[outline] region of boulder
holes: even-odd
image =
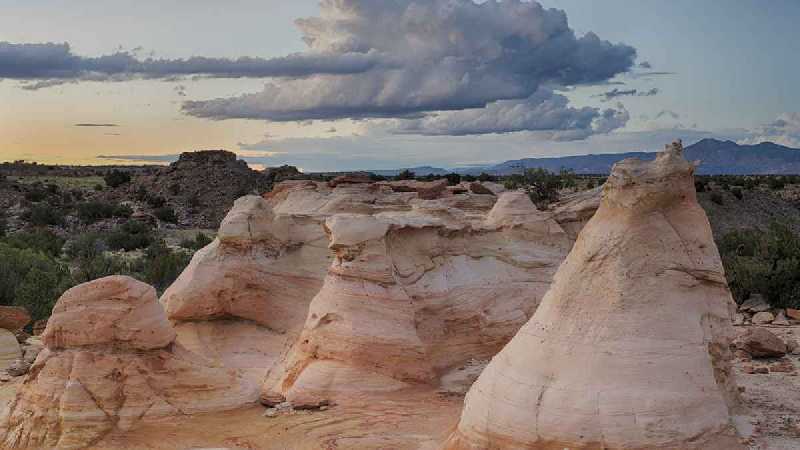
[[[22,357],[21,348],[14,334],[6,329],[0,329],[0,372],[1,372],[9,367],[18,359]]]
[[[791,325],[785,314],[783,310],[780,310],[774,320],[772,322],[773,325],[786,326],[787,326]]]
[[[6,370],[7,373],[12,376],[17,377],[24,375],[28,372],[32,364],[22,359],[18,359],[11,364]]]
[[[696,200],[693,177],[694,166],[685,160],[678,142],[649,162],[629,158],[616,164],[606,185],[600,207],[582,231],[534,315],[492,360],[468,392],[458,427],[445,444],[444,449],[668,449],[743,449],[729,417],[739,406],[738,390],[732,377],[730,345],[732,312],[735,308],[706,215]]]
[[[141,421],[162,420],[167,417],[239,408],[253,402],[255,385],[249,383],[233,371],[211,365],[193,356],[174,342],[175,334],[156,298],[154,288],[127,277],[115,276],[100,279],[71,288],[59,299],[43,336],[46,348],[38,355],[15,399],[9,404],[4,423],[0,427],[0,446],[6,449],[29,448],[88,448],[109,432],[128,430]],[[20,361],[20,369],[28,363]]]
[[[745,351],[755,358],[781,357],[787,353],[787,345],[777,336],[768,330],[760,327],[752,327],[736,339],[735,343],[736,347]]]
[[[497,195],[494,191],[485,186],[481,183],[477,182],[473,182],[469,184],[469,189],[472,193],[486,195]]]
[[[772,308],[765,300],[762,295],[758,294],[752,294],[749,298],[742,303],[738,308],[742,311],[747,311],[752,313],[756,313],[768,311]]]
[[[31,317],[26,308],[15,306],[0,306],[0,328],[12,331],[16,331],[22,328],[31,321]]]
[[[775,316],[771,312],[763,311],[764,312],[759,312],[754,315],[751,319],[752,323],[758,325],[770,324],[775,320]]]
[[[800,310],[796,309],[788,308],[785,311],[787,318],[795,320],[800,321]]]

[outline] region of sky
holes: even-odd
[[[525,157],[654,150],[679,137],[689,144],[707,136],[750,144],[767,141],[800,148],[800,95],[796,74],[800,72],[800,2],[793,0],[671,0],[550,0],[532,1],[412,0],[232,0],[226,1],[0,0],[0,162],[21,159],[57,164],[162,163],[185,151],[222,148],[234,151],[257,167],[290,163],[308,171],[399,168],[426,165],[450,168],[494,163]]]

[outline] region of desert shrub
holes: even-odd
[[[18,232],[3,238],[1,242],[11,247],[19,249],[28,249],[42,253],[53,258],[57,258],[61,255],[65,240],[57,235],[45,229],[39,229],[31,231]]]
[[[775,307],[800,307],[800,237],[794,234],[788,225],[775,222],[765,230],[752,230],[734,231],[723,236],[718,242],[718,246],[731,290],[736,301],[740,303],[756,292],[763,295],[768,302]]]
[[[177,183],[173,183],[169,185],[168,189],[171,195],[176,196],[180,194],[181,190],[181,186]]]
[[[24,197],[27,201],[36,203],[44,201],[48,196],[47,191],[37,186],[31,189],[25,193]]]
[[[406,169],[402,171],[394,178],[397,180],[410,180],[415,179],[415,173],[407,169]]]
[[[95,184],[93,189],[99,192],[104,190],[104,189],[103,185],[99,184]]]
[[[198,194],[196,193],[192,193],[187,199],[187,204],[189,208],[194,209],[195,209],[201,206],[201,201]]]
[[[32,224],[36,226],[45,226],[49,225],[58,226],[63,225],[65,220],[64,213],[60,208],[46,203],[41,203],[31,207],[24,215],[24,218]]]
[[[172,251],[161,239],[151,244],[145,252],[142,279],[153,286],[160,292],[164,290],[175,281],[188,264],[190,260],[190,256],[181,251],[178,252]]]
[[[87,224],[96,222],[100,220],[115,217],[127,218],[131,216],[133,211],[128,205],[115,205],[110,203],[98,201],[91,201],[83,203],[77,205],[77,213],[80,220]]]
[[[496,182],[497,180],[498,179],[494,176],[483,172],[477,177],[478,181],[485,182]]]
[[[49,316],[53,306],[58,298],[72,283],[67,267],[41,252],[28,249],[15,248],[0,242],[0,304],[23,306],[30,312],[35,321]]]
[[[710,196],[710,200],[714,203],[718,205],[723,205],[724,203],[724,198],[720,192],[712,192]]]
[[[743,193],[741,189],[737,187],[732,189],[731,192],[736,199],[741,200],[743,199]]]
[[[106,185],[112,188],[116,188],[131,181],[131,175],[127,172],[115,169],[105,174],[104,179]]]
[[[210,244],[214,240],[202,232],[195,235],[194,239],[185,238],[181,240],[179,245],[183,248],[196,251]]]
[[[156,195],[148,195],[150,194],[146,195],[145,200],[151,207],[156,208],[160,208],[166,205],[166,199],[160,196]]]
[[[129,272],[123,260],[105,253],[108,247],[105,241],[101,235],[97,233],[86,233],[79,236],[68,244],[66,248],[66,253],[74,266],[72,273],[72,277],[76,283],[81,283],[91,281],[95,279],[111,275],[120,274]]]
[[[6,236],[8,225],[7,219],[4,211],[0,211],[0,238]]]
[[[447,178],[448,184],[452,186],[460,183],[462,178],[459,174],[455,173],[451,173],[444,176],[446,180]]]
[[[522,189],[526,191],[534,203],[540,208],[544,209],[548,208],[551,203],[558,201],[559,197],[559,190],[568,187],[574,187],[576,184],[576,179],[574,173],[568,170],[562,170],[558,175],[542,168],[535,169],[526,169],[523,174],[516,174],[509,176],[505,183],[506,188],[511,190],[518,189]]]
[[[379,182],[380,181],[385,181],[388,179],[385,176],[372,173],[369,173],[369,177],[371,181]]]
[[[145,248],[153,242],[153,236],[150,227],[140,222],[129,220],[129,221],[117,227],[105,237],[105,242],[110,250],[121,250],[130,251],[136,249]]]
[[[177,223],[177,218],[175,212],[173,208],[168,206],[163,206],[158,208],[153,211],[154,216],[160,220],[164,222],[173,223]]]
[[[707,189],[707,181],[704,179],[700,178],[696,178],[695,181],[695,186],[696,192],[705,192]]]
[[[783,177],[777,176],[772,176],[774,177],[769,177],[768,182],[768,187],[772,190],[780,190],[784,188],[785,186],[785,181]]]

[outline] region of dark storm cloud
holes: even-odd
[[[640,97],[653,96],[657,95],[659,92],[659,88],[652,88],[646,91],[640,91],[637,89],[621,90],[616,88],[601,94],[595,95],[595,97],[602,97],[604,101],[609,101],[615,99],[619,97],[630,96],[636,96]]]
[[[343,76],[318,76],[266,84],[264,91],[230,98],[184,102],[183,110],[189,115],[214,119],[242,118],[287,121],[418,116],[435,111],[454,111],[479,108],[500,100],[523,100],[529,98],[544,84],[566,86],[603,82],[631,68],[636,54],[632,47],[608,42],[591,33],[578,37],[569,26],[564,11],[543,8],[539,3],[514,0],[475,3],[471,0],[324,0],[320,17],[297,20],[298,25],[312,51],[342,54],[369,53],[378,54],[384,63],[367,71]]]
[[[630,118],[627,112],[620,104],[617,110],[609,109],[603,111],[591,107],[575,108],[569,106],[567,98],[542,87],[534,95],[523,100],[503,100],[492,103],[481,109],[471,109],[438,113],[417,120],[398,120],[395,128],[389,131],[396,134],[416,134],[434,136],[450,135],[455,136],[509,133],[523,131],[550,131],[552,140],[574,140],[583,139],[595,133],[607,133],[625,125]]]
[[[34,90],[74,81],[110,81],[137,78],[172,79],[176,77],[194,75],[230,78],[253,77],[301,77],[316,74],[347,74],[363,72],[372,68],[379,62],[376,54],[370,52],[356,53],[305,53],[270,59],[245,57],[235,59],[198,57],[183,59],[140,59],[130,52],[121,52],[99,57],[85,57],[74,54],[67,43],[21,44],[0,41],[0,79],[10,79],[26,81],[25,89]]]

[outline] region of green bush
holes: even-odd
[[[66,248],[66,253],[74,266],[72,273],[73,278],[76,283],[83,283],[107,276],[119,274],[128,274],[130,270],[123,259],[112,256],[105,253],[108,247],[101,235],[97,233],[86,233],[79,236],[68,244]]]
[[[31,207],[24,215],[24,218],[32,224],[36,226],[48,226],[46,225],[60,226],[64,224],[65,219],[64,212],[58,207],[45,203],[41,203]]]
[[[718,240],[718,246],[725,269],[729,285],[735,299],[739,303],[747,299],[751,294],[758,293],[764,296],[772,306],[782,308],[787,307],[800,308],[800,238],[785,224],[773,223],[765,230],[751,230],[735,231],[727,234]]]
[[[129,221],[117,227],[105,237],[105,241],[109,249],[114,250],[121,250],[130,251],[136,249],[145,248],[153,242],[153,238],[151,230],[147,225],[136,221],[129,220]]]
[[[115,169],[105,174],[104,179],[106,185],[112,188],[116,188],[131,181],[131,177],[130,173]]]
[[[201,232],[196,235],[194,239],[186,238],[182,239],[179,245],[183,248],[196,251],[210,244],[213,240],[212,238]]]
[[[110,203],[98,201],[92,201],[83,203],[77,205],[77,213],[80,220],[87,224],[91,224],[103,219],[107,219],[115,217],[127,218],[131,216],[133,212],[129,206],[125,205],[115,205]]]
[[[168,206],[165,206],[155,209],[153,213],[155,217],[164,222],[173,223],[177,223],[177,218],[174,209]]]
[[[504,183],[506,188],[510,190],[522,189],[527,192],[534,204],[541,209],[547,209],[551,203],[558,201],[560,189],[576,186],[576,178],[573,171],[563,169],[560,173],[556,174],[542,168],[526,169],[524,173],[511,175]]]
[[[0,304],[23,306],[30,312],[33,319],[38,320],[49,316],[53,306],[61,294],[73,284],[66,266],[41,252],[28,249],[15,248],[0,242]]]
[[[159,240],[150,245],[146,251],[145,257],[144,270],[142,276],[142,280],[154,286],[160,293],[175,281],[188,264],[190,260],[190,256],[183,252],[175,252],[168,248],[162,240]]]
[[[17,249],[29,249],[34,251],[43,253],[49,257],[57,258],[61,255],[65,240],[57,235],[45,229],[37,229],[37,230],[15,233],[4,238],[0,242]]]
[[[25,193],[24,198],[28,201],[37,203],[45,200],[48,195],[47,191],[42,189],[37,186]]]

